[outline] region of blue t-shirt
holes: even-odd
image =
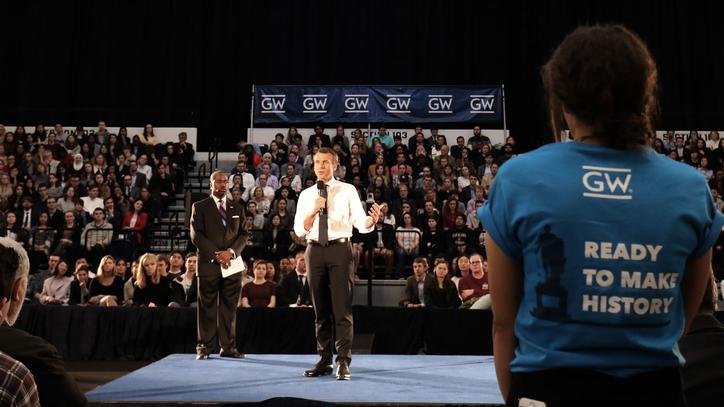
[[[500,170],[491,189],[488,201],[477,212],[489,235],[505,253],[521,265],[524,271],[523,295],[515,323],[515,332],[519,341],[511,367],[513,373],[556,368],[588,368],[623,377],[644,371],[681,365],[685,361],[678,350],[677,341],[683,333],[685,318],[680,286],[687,260],[699,258],[716,242],[724,223],[724,216],[717,211],[705,178],[694,169],[647,149],[624,151],[574,142],[548,145],[508,161]]]

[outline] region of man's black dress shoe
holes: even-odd
[[[196,358],[198,360],[205,360],[209,358],[209,356],[208,352],[204,349],[197,349],[197,353]]]
[[[303,376],[310,377],[315,377],[328,375],[332,374],[333,370],[332,362],[327,360],[320,360],[313,368],[305,371]]]
[[[339,361],[337,364],[337,368],[336,379],[339,380],[349,380],[351,379],[351,375],[350,370],[348,364],[348,362],[344,361]]]
[[[234,349],[230,350],[231,351],[226,351],[222,349],[220,353],[220,357],[234,358],[239,359],[245,359],[245,354],[241,353]]]

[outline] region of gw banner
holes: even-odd
[[[422,87],[400,86],[255,86],[254,99],[254,123],[289,123],[443,123],[448,122],[485,124],[502,123],[503,107],[503,86],[432,86]]]

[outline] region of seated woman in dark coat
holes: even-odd
[[[289,253],[289,248],[292,242],[291,239],[290,231],[282,226],[281,222],[281,218],[279,214],[275,213],[270,217],[270,221],[266,226],[264,232],[264,244],[267,250],[268,258],[278,261],[282,258],[288,257]]]
[[[446,308],[458,308],[461,303],[455,284],[448,275],[448,265],[446,261],[439,259],[436,262],[434,272],[434,278],[426,278],[424,286],[425,307]]]
[[[115,260],[111,255],[106,255],[101,260],[97,270],[96,276],[89,284],[89,294],[88,303],[93,305],[106,306],[117,306],[121,303],[123,296],[123,280],[115,275]]]
[[[89,288],[88,290],[89,282],[88,269],[87,265],[81,264],[76,269],[74,273],[74,279],[71,283],[70,288],[69,305],[82,305],[86,303],[89,297]]]
[[[158,257],[150,253],[145,253],[139,260],[134,275],[135,276],[133,300],[133,305],[153,307],[166,307],[171,301],[171,292],[168,280],[166,278],[162,278],[161,273],[158,267]]]

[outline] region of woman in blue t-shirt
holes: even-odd
[[[717,211],[704,177],[694,169],[656,153],[648,145],[653,136],[652,118],[656,105],[656,66],[644,42],[635,34],[620,26],[580,27],[564,39],[542,71],[555,136],[567,125],[575,141],[551,144],[505,162],[491,188],[489,199],[478,213],[489,235],[486,240],[489,268],[489,282],[494,313],[494,353],[500,390],[510,406],[518,406],[521,397],[553,405],[685,405],[681,388],[680,369],[684,361],[676,344],[695,314],[711,271],[711,249],[724,225],[724,217]]]

